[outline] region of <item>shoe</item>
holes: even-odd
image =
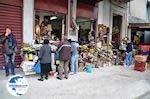
[[[59,77],[57,77],[58,80],[63,80]]]
[[[41,78],[37,80],[41,81],[45,81]]]
[[[15,75],[15,73],[12,73],[12,75]]]
[[[48,80],[48,77],[45,77],[46,80]]]
[[[71,72],[68,74],[73,75],[74,75],[74,72]]]
[[[68,77],[65,77],[65,79],[68,79]]]
[[[7,73],[6,76],[7,78],[9,75],[9,73]]]

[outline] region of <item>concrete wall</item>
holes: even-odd
[[[32,43],[33,39],[34,31],[33,33],[34,29],[33,26],[34,28],[34,0],[23,0],[23,42],[26,43]]]
[[[109,27],[110,25],[110,4],[109,0],[105,0],[98,3],[98,24],[103,24]]]
[[[112,30],[113,18],[113,14],[117,14],[122,16],[122,24],[121,35],[121,39],[125,37],[126,35],[127,37],[127,25],[128,27],[127,16],[128,16],[127,13],[127,3],[120,3],[122,4],[113,1],[113,0],[112,1],[111,3],[110,0],[105,0],[98,3],[98,24],[103,24],[109,27],[110,27],[109,39],[110,43],[112,39]]]
[[[147,0],[134,0],[130,2],[130,6],[131,16],[134,16],[142,19],[146,21],[148,21],[147,10]]]
[[[127,18],[128,20],[127,16],[128,18],[127,4],[128,3],[123,3],[121,4],[116,2],[112,2],[111,9],[112,10],[111,13],[111,26],[112,28],[113,20],[113,14],[116,14],[122,16],[122,24],[121,28],[122,26],[121,31],[121,38],[119,39],[121,39],[127,36],[127,31],[128,33],[127,29],[128,31],[128,22]],[[111,32],[112,34],[112,29]]]
[[[148,19],[149,23],[150,21],[150,4],[147,9]]]

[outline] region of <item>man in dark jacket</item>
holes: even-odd
[[[14,65],[15,57],[16,45],[16,41],[14,36],[10,28],[8,27],[7,26],[6,31],[3,35],[0,36],[0,41],[2,44],[2,49],[4,58],[5,66],[5,70],[6,76],[9,76],[9,65],[8,67],[9,63],[9,59],[11,63],[11,72],[14,76],[15,74],[15,63]]]
[[[59,77],[56,77],[61,80],[62,78],[63,70],[63,66],[64,68],[65,78],[68,79],[68,67],[69,61],[71,57],[71,48],[70,41],[69,43],[66,37],[63,42],[59,45],[57,52],[59,53],[59,57],[60,63],[58,70],[59,70]]]

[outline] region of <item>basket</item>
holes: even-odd
[[[145,62],[147,61],[147,56],[143,55],[135,55],[135,59],[136,61]]]

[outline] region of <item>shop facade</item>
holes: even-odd
[[[98,24],[100,24],[98,28],[98,30],[97,37],[100,38],[99,36],[100,34],[98,33],[104,34],[105,41],[102,41],[102,45],[107,45],[113,42],[117,44],[117,48],[119,46],[120,42],[123,38],[127,36],[127,32],[128,20],[127,2],[129,1],[125,0],[121,1],[113,0],[104,0],[98,3]],[[102,28],[100,27],[104,27],[105,31],[105,33],[104,33],[100,31],[98,31]],[[106,41],[108,42],[105,42]]]
[[[17,37],[18,48],[19,50],[17,56],[17,64],[21,63],[21,59],[19,55],[21,46],[24,42],[25,43],[31,44],[33,41],[37,40],[39,42],[45,37],[50,39],[54,39],[54,37],[57,37],[61,39],[66,35],[67,37],[77,41],[84,36],[84,37],[88,37],[89,34],[93,36],[95,40],[100,37],[99,36],[100,31],[98,26],[102,26],[105,27],[105,33],[107,34],[106,39],[106,43],[110,43],[112,40],[116,40],[116,42],[118,42],[124,37],[127,35],[127,4],[128,0],[122,0],[126,2],[121,2],[117,0],[89,0],[89,2],[87,2],[83,0],[60,0],[50,0],[52,1],[44,0],[11,0],[13,1],[7,0],[1,0],[0,3],[0,20],[2,20],[0,26],[0,33],[2,34],[6,26],[7,25],[11,25],[9,26],[13,28],[16,38]],[[3,57],[1,53],[0,56],[0,62],[3,63]],[[112,32],[115,31],[115,28],[117,28],[115,33]],[[73,28],[76,27],[75,31]],[[7,20],[3,18],[7,18],[8,22]],[[117,40],[113,38],[118,38]],[[82,29],[82,33],[81,31],[80,29]],[[101,41],[103,40],[99,40],[97,41]]]
[[[86,3],[82,0],[62,0],[61,2],[56,0],[51,0],[51,2],[44,0],[32,0],[29,2],[33,1],[33,5],[31,2],[30,5],[32,4],[32,8],[29,10],[33,10],[33,15],[32,13],[33,18],[30,17],[30,21],[32,18],[33,24],[31,24],[30,28],[32,27],[32,29],[30,29],[30,35],[32,34],[32,40],[28,41],[24,38],[24,42],[28,43],[35,39],[36,29],[35,30],[36,24],[38,22],[34,21],[38,19],[35,18],[38,18],[39,23],[43,23],[41,22],[44,21],[44,17],[48,19],[48,20],[51,25],[48,30],[49,31],[53,32],[52,28],[54,28],[58,26],[54,24],[54,26],[50,23],[55,23],[50,18],[56,17],[60,20],[56,21],[56,23],[60,23],[58,27],[60,28],[55,30],[59,30],[59,32],[53,34],[59,34],[60,39],[61,38],[65,35],[72,39],[77,38],[74,40],[78,40],[80,36],[79,29],[82,28],[86,30],[87,28],[87,35],[93,28],[95,32],[94,37],[96,38],[100,38],[98,37],[99,33],[99,29],[98,25],[106,27],[108,34],[107,40],[110,44],[112,40],[113,41],[119,44],[121,40],[122,39],[127,36],[128,17],[127,4],[128,0],[119,1],[117,0],[103,0],[95,1],[94,4]],[[76,26],[77,30],[75,34],[72,33],[72,25]],[[29,17],[30,16],[24,13],[24,15]],[[26,24],[24,23],[24,28],[26,31],[25,26]],[[24,7],[26,5],[28,5],[24,3]],[[23,1],[26,2],[29,0],[25,1],[25,0]],[[23,35],[26,32],[24,31]],[[25,34],[24,37],[27,37]]]

